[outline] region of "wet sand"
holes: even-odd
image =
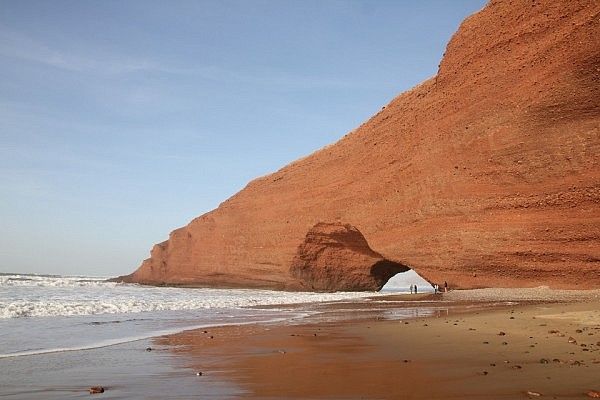
[[[576,302],[552,304],[536,300],[527,304],[485,303],[470,301],[447,302],[452,296],[432,298],[432,304],[437,306],[431,317],[406,320],[390,320],[394,310],[407,305],[405,296],[398,302],[392,298],[372,301],[366,309],[364,303],[327,305],[328,311],[317,322],[287,325],[231,327],[189,332],[155,339],[156,343],[172,350],[182,367],[203,373],[203,377],[229,382],[240,390],[233,397],[265,399],[295,398],[310,399],[330,398],[343,399],[442,399],[589,398],[588,391],[600,391],[600,303],[594,296],[584,295]]]
[[[544,290],[518,291],[496,290],[454,292],[444,295],[407,295],[379,297],[368,300],[277,307],[305,310],[309,317],[281,323],[221,327],[187,331],[177,334],[89,350],[4,359],[0,362],[0,398],[37,399],[89,398],[88,387],[102,385],[107,391],[92,397],[106,399],[189,399],[194,398],[217,399],[508,399],[530,398],[589,399],[588,391],[600,391],[600,291],[558,293]]]

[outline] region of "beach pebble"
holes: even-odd
[[[406,359],[402,361],[405,363],[408,363],[412,361],[408,359]]]
[[[152,351],[153,349],[151,347],[147,347],[145,350],[148,352]]]
[[[592,390],[589,391],[585,393],[588,397],[595,398],[600,398],[600,391]]]
[[[497,334],[500,336],[504,336],[507,334],[505,332],[501,331]]]
[[[502,342],[502,345],[508,345],[508,342]]]
[[[552,329],[554,330],[549,330],[548,333],[551,334],[558,334],[559,332],[559,330],[558,330]]]
[[[484,376],[489,374],[488,371],[482,371],[481,374],[484,375]]]
[[[527,391],[526,394],[531,397],[541,397],[542,395],[541,393],[532,391]]]
[[[483,344],[489,344],[489,341],[484,341]]]
[[[544,364],[548,364],[550,361],[548,359],[542,358],[541,360],[540,358],[540,363]]]
[[[573,344],[577,344],[576,339],[570,336],[568,339],[568,342]]]
[[[196,372],[196,376],[202,376],[203,374],[203,373],[199,371],[200,372]]]
[[[515,365],[510,368],[514,369],[522,369],[522,366],[518,365]]]
[[[579,333],[583,333],[583,331],[584,330],[578,329],[574,332]]]
[[[94,386],[89,388],[89,393],[92,394],[97,394],[104,393],[105,389],[101,386]]]

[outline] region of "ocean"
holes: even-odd
[[[364,292],[312,293],[241,289],[212,289],[155,287],[107,282],[103,277],[34,275],[17,274],[0,274],[0,358],[89,349],[108,346],[187,330],[214,326],[289,321],[306,317],[311,313],[286,306],[292,304],[321,303],[377,296],[377,292]]]
[[[88,397],[87,388],[96,384],[110,382],[111,391],[102,398],[135,398],[140,391],[145,393],[144,398],[198,398],[190,395],[190,388],[195,388],[194,373],[181,366],[182,356],[175,356],[172,348],[160,348],[158,337],[194,329],[209,329],[218,326],[260,324],[266,327],[270,324],[300,324],[306,321],[321,322],[349,316],[338,311],[348,304],[354,319],[362,311],[367,318],[374,311],[371,299],[404,291],[395,289],[378,293],[364,292],[312,293],[241,289],[216,289],[153,287],[107,282],[105,277],[10,274],[0,274],[0,398],[23,399],[58,399]],[[430,315],[439,311],[438,306],[409,300],[400,310],[383,297],[378,307],[391,307],[378,311],[383,318],[400,319]],[[212,398],[235,398],[238,389],[217,379],[206,378],[196,394]],[[150,353],[144,350],[152,346]],[[149,395],[154,390],[157,396]]]

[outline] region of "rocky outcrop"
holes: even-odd
[[[375,258],[409,266],[433,283],[447,281],[452,287],[523,286],[547,285],[564,288],[600,288],[600,2],[593,0],[491,1],[484,9],[465,20],[448,45],[436,76],[391,101],[383,110],[335,144],[290,164],[273,174],[250,182],[247,187],[215,209],[172,233],[167,241],[155,246],[149,259],[123,280],[152,284],[317,289],[371,289],[379,287],[370,276]],[[327,235],[318,234],[321,222],[351,224],[363,234],[373,251],[360,258],[350,245],[340,252],[328,245]],[[345,272],[366,278],[349,279]]]
[[[290,288],[315,291],[360,290],[380,290],[390,278],[400,272],[405,272],[409,270],[407,266],[388,260],[371,249],[363,235],[352,225],[337,223],[317,223],[307,234],[305,239],[299,247],[290,267],[290,274],[297,282],[291,282]]]

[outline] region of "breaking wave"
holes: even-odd
[[[321,302],[355,299],[377,295],[374,293],[339,292],[335,293],[311,293],[240,289],[204,289],[149,287],[131,284],[120,284],[109,282],[102,278],[6,274],[0,276],[0,318],[8,318],[110,314],[209,309],[228,309],[289,304]]]

